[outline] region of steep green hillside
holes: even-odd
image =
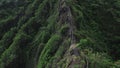
[[[120,0],[0,0],[0,68],[120,68]]]

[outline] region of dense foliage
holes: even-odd
[[[0,68],[120,68],[120,0],[0,0]]]

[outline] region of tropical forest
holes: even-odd
[[[0,0],[0,68],[120,68],[120,0]]]

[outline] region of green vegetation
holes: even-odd
[[[118,0],[0,0],[0,68],[120,68],[120,1]]]

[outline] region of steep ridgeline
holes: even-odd
[[[71,12],[70,6],[66,4],[68,3],[65,3],[68,1],[64,0],[60,0],[59,5],[59,23],[66,24],[69,26],[68,32],[68,36],[69,36],[71,40],[71,44],[75,44],[76,42],[75,35],[74,37],[75,25],[74,24],[75,22],[73,18],[73,16]]]
[[[118,0],[0,0],[0,68],[120,68],[120,42],[120,30],[119,32],[120,26],[120,1]]]
[[[75,22],[72,14],[71,7],[69,4],[70,3],[65,0],[60,0],[59,5],[59,23],[65,24],[68,25],[68,32],[67,30],[68,35],[67,35],[70,40],[70,45],[69,43],[70,46],[68,50],[66,52],[64,58],[66,61],[64,62],[67,62],[65,66],[65,67],[66,68],[74,68],[75,63],[76,64],[80,64],[79,63],[78,59],[79,60],[78,58],[77,60],[72,57],[74,56],[75,57],[79,57],[80,55],[79,50],[75,47],[77,47],[76,41],[77,41],[75,37],[74,33],[76,29]],[[61,65],[56,65],[56,67],[55,68],[64,66],[63,64]],[[71,52],[73,53],[70,53]]]

